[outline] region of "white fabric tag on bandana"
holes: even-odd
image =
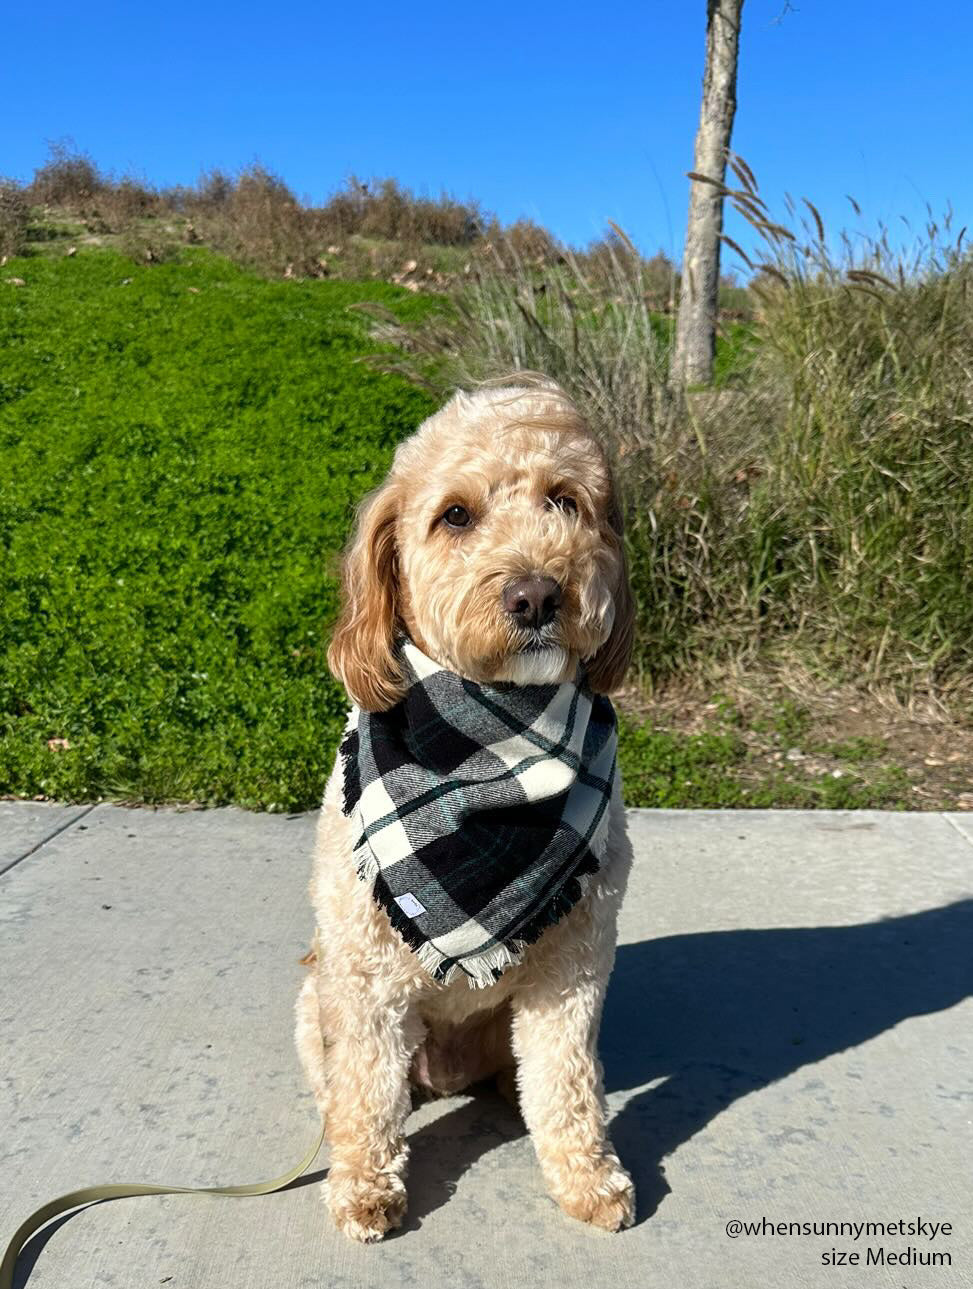
[[[395,901],[405,914],[410,917],[416,917],[426,912],[426,908],[410,891],[396,898]]]

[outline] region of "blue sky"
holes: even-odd
[[[259,158],[303,196],[323,200],[351,171],[363,177],[393,175],[417,191],[475,197],[505,220],[532,216],[572,243],[585,244],[613,217],[647,250],[680,251],[699,100],[705,28],[705,0],[601,3],[496,0],[489,6],[448,3],[344,4],[199,0],[194,6],[91,3],[82,7],[46,0],[44,6],[13,6],[6,13],[0,173],[27,178],[53,140],[69,137],[108,170],[135,173],[157,184],[191,182],[208,166],[235,169]],[[816,200],[831,227],[886,221],[908,237],[901,215],[921,226],[927,199],[938,213],[951,200],[959,226],[973,219],[973,181],[967,161],[973,129],[973,6],[950,0],[926,7],[898,0],[802,0],[779,20],[784,0],[746,0],[734,146],[751,163],[765,195],[777,201],[785,191]],[[859,222],[844,197],[853,194],[864,209]]]

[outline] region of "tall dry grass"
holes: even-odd
[[[822,219],[809,201],[803,214],[791,202],[784,221],[771,220],[750,191],[751,222],[764,237],[763,280],[754,287],[760,301],[759,348],[753,379],[773,391],[779,410],[770,423],[765,476],[754,490],[748,517],[756,542],[751,599],[766,629],[804,631],[824,654],[898,686],[966,684],[973,661],[973,369],[973,260],[950,222],[929,220],[919,243],[904,251],[894,248],[884,227],[874,237],[828,239]]]
[[[185,189],[169,197],[170,203],[191,220],[192,239],[202,241],[241,262],[278,274],[288,271],[295,276],[319,276],[324,237],[307,210],[280,177],[259,165],[253,165],[232,177],[216,170],[205,175],[196,189]]]
[[[431,364],[444,388],[523,368],[544,371],[565,385],[604,437],[625,490],[631,562],[639,601],[637,656],[646,678],[763,659],[789,660],[823,680],[862,681],[907,694],[929,690],[969,704],[973,642],[973,261],[947,223],[930,223],[919,246],[898,252],[883,228],[873,238],[830,238],[810,202],[772,218],[749,177],[727,196],[753,225],[764,251],[749,259],[758,314],[751,325],[724,323],[714,387],[674,397],[666,389],[670,323],[654,309],[645,264],[618,230],[596,275],[574,255],[557,264],[530,263],[508,248],[461,292],[450,318],[437,320],[425,339],[397,335],[412,347],[413,365]]]
[[[500,372],[520,369],[541,371],[570,388],[596,424],[611,425],[611,438],[619,452],[645,450],[650,442],[647,428],[659,419],[658,399],[664,384],[667,323],[651,308],[654,296],[643,259],[619,232],[586,257],[564,248],[556,260],[523,256],[514,242],[504,241],[483,259],[455,300],[455,320],[451,334],[452,368],[459,382],[470,383]]]

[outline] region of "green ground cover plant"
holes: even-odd
[[[326,673],[326,629],[336,610],[336,562],[355,502],[386,470],[394,445],[432,409],[427,394],[356,362],[373,344],[349,306],[363,299],[379,300],[406,321],[431,308],[430,302],[381,284],[267,282],[205,251],[195,249],[174,263],[144,268],[110,252],[12,262],[4,272],[26,284],[0,288],[0,793],[73,799],[192,800],[284,809],[316,803],[344,716],[344,696]]]
[[[739,733],[721,726],[696,734],[658,729],[623,716],[620,725],[620,760],[623,768],[626,796],[631,803],[664,808],[801,808],[808,809],[901,808],[908,803],[909,783],[899,766],[884,767],[869,783],[857,778],[824,772],[808,776],[790,773],[782,766],[769,773],[753,776],[748,745]]]

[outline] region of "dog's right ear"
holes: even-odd
[[[356,530],[345,555],[342,568],[343,604],[328,652],[328,664],[334,676],[341,681],[353,701],[365,711],[384,711],[400,700],[406,688],[394,651],[398,626],[398,576],[396,538],[398,501],[396,488],[387,484],[366,498],[359,508]]]

